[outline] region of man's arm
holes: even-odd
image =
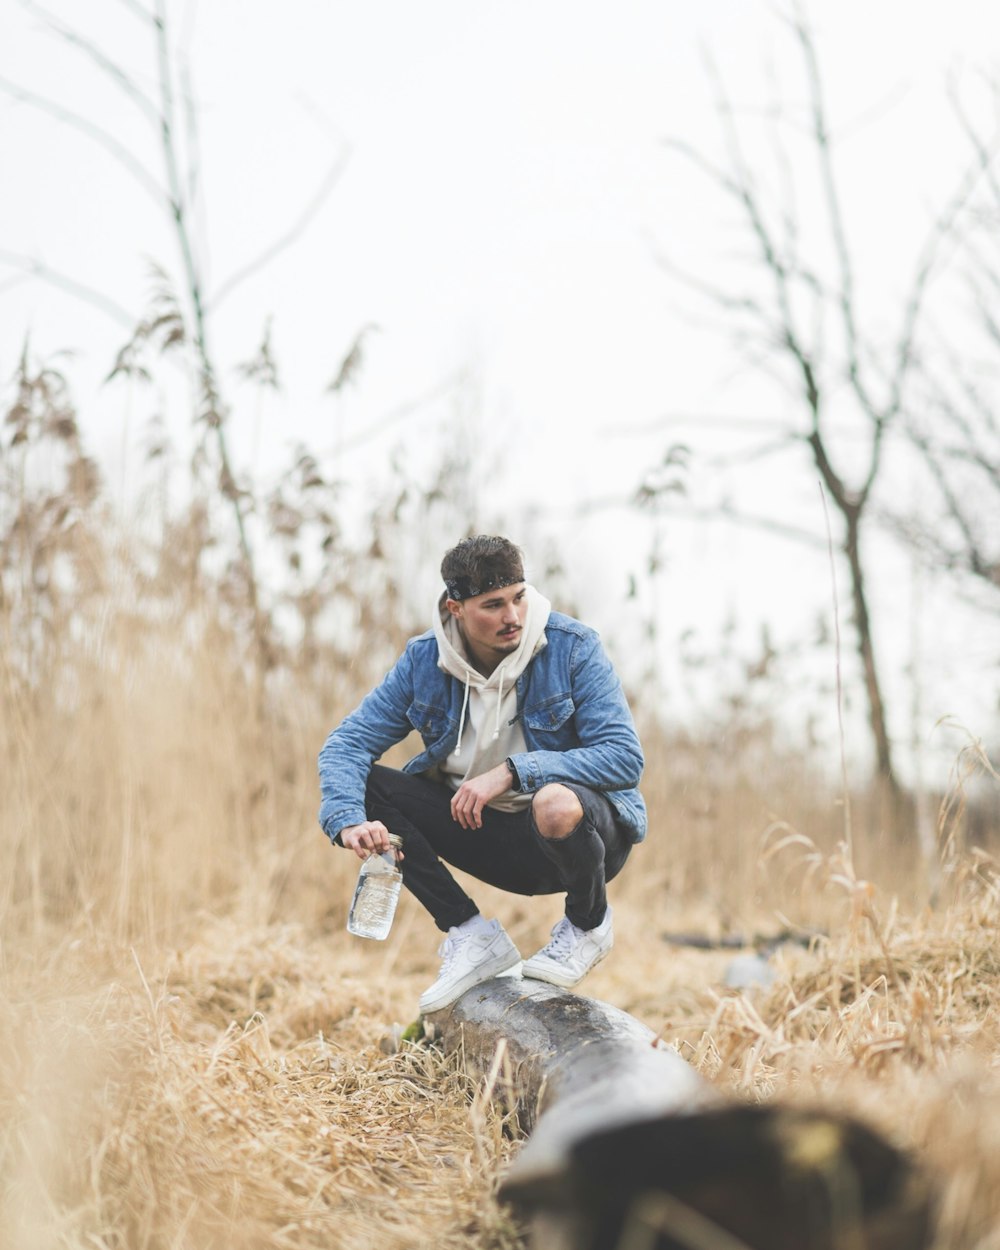
[[[571,664],[571,693],[574,705],[574,725],[580,745],[567,750],[536,750],[512,755],[511,760],[520,789],[530,793],[549,783],[574,782],[603,790],[629,789],[638,785],[644,765],[644,758],[632,716],[619,679],[596,634],[581,642]]]
[[[405,713],[412,702],[412,661],[408,651],[403,654],[383,681],[329,735],[319,755],[318,765],[322,798],[318,821],[332,841],[346,829],[380,822],[368,822],[365,806],[365,789],[372,764],[392,746],[407,737],[412,727]],[[384,847],[380,835],[369,830],[368,840],[361,838],[361,847],[365,852],[388,847],[387,834]],[[360,847],[352,844],[357,854]]]

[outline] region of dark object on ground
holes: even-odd
[[[520,1126],[531,1134],[501,1186],[500,1196],[528,1221],[536,1250],[863,1250],[920,1250],[930,1242],[929,1190],[907,1158],[860,1123],[837,1114],[776,1106],[752,1107],[730,1102],[639,1022],[612,1006],[540,983],[500,976],[471,990],[427,1021],[446,1050],[462,1050],[469,1071],[494,1074],[494,1092],[516,1109]]]
[[[808,947],[815,941],[828,936],[821,930],[796,928],[782,930],[777,933],[767,934],[725,934],[718,937],[711,937],[705,934],[668,932],[661,934],[662,939],[669,944],[705,950],[736,950],[751,949],[769,954],[785,944]]]

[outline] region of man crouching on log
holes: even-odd
[[[610,951],[614,940],[606,889],[646,830],[646,810],[637,788],[643,765],[642,751],[620,682],[592,628],[554,610],[542,594],[525,582],[521,551],[506,538],[481,535],[465,539],[446,554],[440,570],[445,584],[430,630],[412,640],[387,676],[329,736],[318,758],[322,793],[320,823],[332,841],[363,858],[388,849],[390,832],[403,839],[402,880],[447,935],[439,951],[443,961],[438,979],[419,997],[422,1014],[441,1010],[481,981],[514,969],[522,957],[498,920],[486,920],[445,866],[445,862],[495,887],[521,895],[566,893],[565,916],[553,927],[550,943],[523,963],[522,975],[570,989]],[[374,762],[416,728],[426,748],[399,771]]]

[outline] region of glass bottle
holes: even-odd
[[[390,849],[380,854],[371,854],[361,865],[347,923],[347,930],[354,935],[382,941],[389,935],[402,883],[402,873],[397,862],[397,850],[402,847],[402,839],[396,835],[389,835]]]

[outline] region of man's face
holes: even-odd
[[[519,645],[528,607],[525,584],[522,582],[461,601],[447,600],[447,608],[458,620],[467,647],[473,659],[489,672]]]

